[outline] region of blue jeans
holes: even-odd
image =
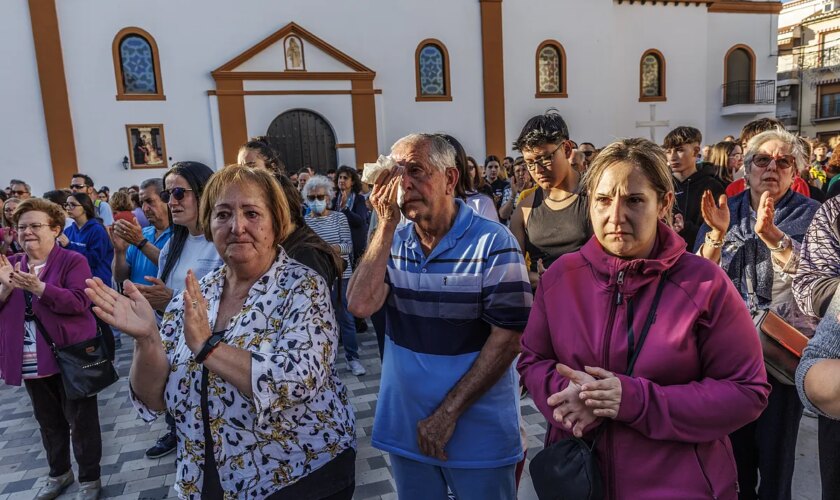
[[[344,347],[346,359],[349,361],[353,359],[359,359],[358,348],[356,336],[355,321],[352,315],[347,309],[347,300],[346,295],[349,279],[346,278],[341,280],[341,300],[339,300],[338,287],[339,283],[335,284],[332,289],[332,299],[336,320],[339,327],[342,340]]]
[[[448,468],[427,464],[390,453],[390,457],[398,498],[402,500],[445,500],[447,496],[447,486],[458,500],[514,500],[516,496],[515,473],[516,464],[496,468],[480,469]]]

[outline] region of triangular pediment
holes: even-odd
[[[338,74],[344,73],[353,74],[363,73],[372,75],[373,71],[330,44],[304,29],[292,21],[282,28],[213,71],[214,75],[221,73],[286,73],[292,77],[295,73]]]

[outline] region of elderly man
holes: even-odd
[[[151,225],[144,228],[134,221],[116,220],[111,232],[115,253],[113,265],[113,274],[116,283],[120,284],[127,279],[135,283],[151,285],[144,277],[149,276],[157,276],[159,253],[171,236],[170,219],[167,205],[158,195],[163,189],[162,178],[151,178],[141,184],[139,192],[143,212]]]
[[[365,254],[348,286],[349,310],[358,317],[369,316],[385,304],[387,319],[385,350],[372,444],[389,453],[400,500],[446,498],[447,486],[459,500],[515,499],[515,465],[523,456],[519,432],[518,380],[512,363],[520,349],[520,334],[526,323],[532,298],[527,272],[515,239],[504,226],[481,217],[453,194],[459,177],[453,147],[441,135],[411,134],[394,144],[391,154],[399,166],[379,176],[370,199],[380,221]],[[410,222],[398,230],[401,211]]]

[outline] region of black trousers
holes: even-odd
[[[823,500],[835,500],[840,498],[840,421],[834,420],[819,415],[818,426],[818,439],[819,461],[822,495]]]
[[[740,488],[739,499],[746,500],[763,499],[792,500],[792,483],[795,461],[795,451],[799,426],[803,408],[795,387],[783,384],[768,376],[772,389],[767,407],[758,419],[736,431],[730,435],[738,471],[738,480]]]
[[[79,466],[79,482],[95,481],[100,478],[100,462],[102,454],[102,444],[98,411],[97,397],[93,396],[79,400],[70,400],[66,398],[60,374],[44,378],[23,380],[31,400],[35,417],[39,424],[43,443],[46,453],[51,477],[57,477],[71,470],[70,443],[72,441],[74,456]]]

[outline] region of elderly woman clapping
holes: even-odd
[[[701,228],[697,239],[701,255],[721,265],[752,310],[770,309],[804,333],[813,334],[814,323],[797,308],[791,288],[798,267],[800,246],[804,235],[818,207],[817,202],[791,190],[797,166],[805,164],[805,152],[796,136],[779,129],[764,132],[752,138],[747,146],[744,160],[748,189],[727,201],[723,195],[717,206],[710,192],[704,194],[701,208],[705,223]],[[756,489],[760,498],[790,498],[797,436],[802,409],[795,386],[784,384],[770,375],[772,390],[767,408],[758,419],[730,435],[738,468],[741,493],[755,499]]]
[[[189,271],[184,292],[171,300],[158,331],[151,306],[128,280],[124,284],[127,297],[118,295],[96,279],[87,291],[102,318],[135,338],[135,353],[130,377],[133,400],[142,417],[150,421],[167,410],[175,416],[178,439],[176,490],[182,498],[351,498],[354,487],[354,418],[347,397],[334,369],[338,332],[325,281],[310,269],[289,258],[279,245],[290,229],[288,205],[282,191],[268,172],[243,166],[231,166],[213,175],[206,187],[200,206],[202,226],[225,264],[199,281]]]

